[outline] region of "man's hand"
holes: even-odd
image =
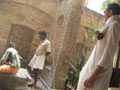
[[[48,56],[52,53],[50,52],[48,52],[47,51],[46,56]]]
[[[84,86],[87,88],[92,88],[97,76],[104,71],[104,68],[100,66],[97,66],[97,67],[90,77],[90,79],[89,77],[86,81],[85,79]]]
[[[102,39],[104,37],[104,33],[100,33],[98,30],[96,33],[98,40]]]
[[[95,77],[92,77],[88,78],[86,81],[85,79],[84,86],[87,88],[92,88],[95,80]]]

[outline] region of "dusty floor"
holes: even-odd
[[[40,83],[42,82],[38,81],[37,86],[37,88],[35,89],[33,89],[29,87],[29,89],[27,90],[47,90],[43,88],[45,87]],[[107,89],[110,90],[120,90],[120,88],[110,88],[112,89]],[[33,80],[30,82],[28,83],[31,83],[33,82]],[[51,90],[53,90],[52,88]]]
[[[27,90],[47,90],[45,89],[44,88],[44,87],[38,79],[37,88],[35,89],[33,89],[29,87],[29,89]],[[32,81],[27,84],[29,84],[33,83],[33,79]]]
[[[120,88],[110,88],[112,89],[107,89],[110,90],[120,90]]]

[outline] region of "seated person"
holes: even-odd
[[[0,61],[0,73],[13,73],[13,74],[17,73],[20,67],[20,58],[21,58],[18,54],[17,50],[15,48],[15,44],[11,42],[10,41],[8,45],[9,47],[4,54],[1,60]]]

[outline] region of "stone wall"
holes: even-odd
[[[83,53],[84,53],[84,56],[89,56],[89,52],[92,50],[88,50],[85,48],[89,48],[93,47],[93,43],[89,45],[87,44],[91,42],[85,42],[85,27],[90,27],[86,25],[86,21],[90,20],[91,22],[91,17],[94,23],[95,21],[98,26],[98,21],[102,16],[94,13],[96,12],[89,11],[85,7],[83,10],[84,0],[32,0],[0,0],[0,57],[1,57],[5,50],[7,46],[7,43],[11,41],[16,43],[16,48],[24,59],[30,60],[32,57],[34,53],[40,42],[38,34],[38,31],[40,31],[44,29],[46,30],[48,34],[48,38],[52,43],[52,54],[47,58],[51,65],[52,69],[48,70],[48,68],[45,68],[45,69],[41,75],[41,76],[48,85],[51,89],[51,87],[56,88],[62,90],[64,89],[64,83],[66,79],[68,69],[70,67],[67,62],[76,62],[77,64],[78,57],[82,57]],[[81,51],[81,50],[85,49],[85,53]]]
[[[48,38],[52,28],[52,23],[54,22],[54,18],[53,18],[55,14],[56,10],[54,10],[54,7],[56,4],[47,3],[47,5],[45,4],[46,0],[44,3],[42,1],[41,1],[42,5],[40,6],[38,8],[37,4],[39,3],[35,3],[34,0],[1,0],[0,5],[1,9],[0,10],[0,19],[1,17],[0,24],[0,41],[1,39],[0,48],[0,55],[1,57],[3,53],[6,48],[8,41],[12,41],[16,43],[16,50],[17,48],[20,53],[22,49],[24,49],[28,48],[27,50],[23,50],[25,54],[26,53],[28,53],[30,55],[24,56],[24,54],[22,53],[19,54],[24,57],[26,59],[30,59],[33,55],[33,54],[39,43],[39,38],[37,34],[37,32],[43,30],[43,29],[47,30],[48,34]],[[55,11],[53,12],[51,16],[51,12],[50,13],[48,12],[53,10]],[[49,5],[47,6],[53,6],[52,8],[49,8],[45,6]],[[21,28],[17,28],[17,27],[19,24]],[[26,39],[25,41],[24,35],[26,35]],[[30,37],[31,37],[30,41],[28,40],[29,38]],[[30,31],[32,32],[31,35],[30,35]],[[47,8],[45,9],[44,7],[45,7]],[[43,8],[44,10],[44,11],[42,10]],[[27,35],[29,34],[30,36],[29,36]],[[29,42],[31,43],[26,43]],[[43,5],[44,4],[44,6],[42,6]],[[12,39],[11,37],[12,35]],[[23,44],[24,42],[24,46]],[[27,27],[29,28],[26,28]],[[13,29],[15,30],[12,30]],[[25,29],[27,30],[24,30]],[[28,47],[29,45],[29,48]]]
[[[66,79],[68,68],[69,70],[69,65],[65,62],[69,62],[70,60],[70,56],[74,53],[70,52],[74,50],[74,48],[73,48],[76,43],[76,38],[77,32],[79,25],[82,14],[82,7],[84,7],[80,4],[84,3],[80,0],[75,1],[73,0],[67,0],[60,3],[58,1],[59,7],[56,16],[55,22],[53,26],[53,33],[51,37],[53,41],[54,50],[53,51],[53,61],[52,70],[47,72],[47,74],[42,76],[48,86],[51,86],[50,83],[51,78],[49,77],[52,77],[52,88],[54,88],[62,90],[64,89],[64,84]],[[45,73],[46,73],[47,70],[46,70],[42,72]],[[52,72],[52,74],[49,73]],[[46,79],[44,78],[45,76],[46,78]],[[48,82],[49,80],[49,84]]]
[[[54,72],[55,77],[54,77],[55,79],[54,84],[55,88],[57,88],[61,90],[65,89],[64,88],[64,84],[66,79],[68,68],[69,70],[69,65],[65,62],[69,62],[71,60],[70,58],[73,53],[72,52],[74,49],[74,47],[76,43],[76,38],[77,32],[81,18],[82,14],[83,1],[81,0],[65,0],[67,1],[63,1],[63,2],[60,9],[58,13],[58,16],[62,15],[60,14],[64,15],[64,21],[61,31],[61,37],[59,38],[58,47],[55,54],[54,62],[53,67],[57,67],[53,69],[55,69],[55,74]]]
[[[51,71],[52,75],[52,80],[54,84],[54,88],[64,89],[64,84],[66,77],[66,73],[68,69],[68,65],[64,63],[66,62],[64,61],[68,59],[68,55],[69,50],[68,49],[74,45],[74,41],[72,45],[72,41],[77,38],[76,37],[76,35],[80,19],[82,14],[82,10],[80,2],[82,0],[68,0],[58,1],[60,2],[53,0],[1,0],[0,3],[0,43],[0,56],[2,56],[4,52],[7,47],[7,43],[11,41],[16,43],[16,48],[20,54],[24,59],[30,60],[32,57],[40,41],[38,35],[38,31],[40,31],[44,29],[46,29],[48,36],[52,43],[52,53],[50,57],[52,61],[50,61],[54,64],[52,65],[53,67]],[[71,30],[72,32],[76,31],[75,32],[74,36],[70,38],[71,34]],[[63,75],[61,74],[64,73]],[[58,84],[61,83],[60,85]]]

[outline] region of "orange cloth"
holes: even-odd
[[[10,73],[14,74],[18,72],[19,68],[17,67],[12,67],[7,63],[9,62],[5,62],[5,64],[1,65],[0,68],[0,73]]]

